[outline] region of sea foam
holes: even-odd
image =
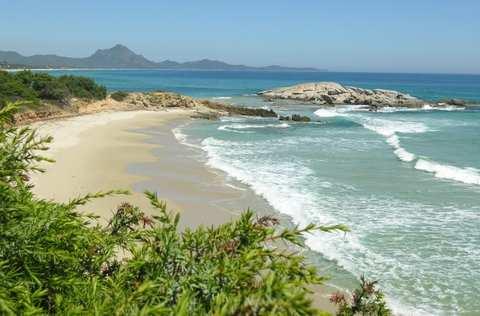
[[[342,208],[352,209],[363,205],[362,201],[350,201],[346,199],[340,200],[327,194],[317,195],[318,190],[339,191],[340,187],[331,183],[326,183],[315,176],[312,170],[296,160],[275,160],[252,158],[259,154],[255,151],[266,143],[262,142],[240,142],[220,140],[213,137],[208,137],[202,141],[202,146],[208,156],[208,165],[223,171],[237,180],[250,186],[253,191],[267,200],[270,205],[281,213],[290,216],[295,224],[302,226],[312,222],[323,224],[339,223],[339,219],[332,216],[321,210],[329,210],[334,204]],[[389,263],[390,259],[365,247],[357,235],[362,229],[358,227],[359,231],[350,233],[348,235],[315,233],[306,235],[306,243],[311,249],[321,253],[356,275],[370,271],[369,267]],[[402,279],[402,273],[407,273],[410,266],[398,262],[395,271],[400,271],[400,275],[394,275],[394,279]],[[385,284],[389,302],[392,296],[396,296],[397,292],[391,293],[391,286],[390,281]],[[411,311],[399,307],[404,305],[400,303],[395,306],[396,311],[404,312]],[[363,204],[369,205],[370,210],[376,204],[369,200]],[[379,212],[384,210],[385,205],[381,203],[378,207]],[[276,146],[283,147],[283,142],[279,142]],[[420,315],[420,310],[415,310],[415,315]],[[393,202],[388,200],[387,204],[391,207]],[[402,217],[400,221],[406,221]]]
[[[470,168],[461,168],[449,165],[446,165],[438,163],[437,162],[424,159],[419,159],[415,165],[415,169],[428,172],[433,173],[435,177],[439,178],[452,180],[468,184],[480,185],[480,171],[476,169]]]
[[[177,141],[182,144],[186,146],[194,148],[201,149],[201,146],[196,145],[191,142],[188,141],[188,137],[184,132],[183,134],[183,129],[189,124],[185,124],[172,129],[172,132]]]
[[[402,161],[407,162],[411,162],[415,160],[416,156],[405,149],[401,145],[399,137],[396,133],[403,133],[407,134],[412,133],[423,133],[428,131],[428,127],[422,123],[413,122],[397,121],[373,118],[359,117],[355,117],[357,122],[366,128],[375,132],[385,137],[388,144],[393,147],[395,155]]]
[[[324,109],[319,109],[314,112],[314,113],[316,116],[324,118],[335,117],[341,115],[341,114],[335,111],[336,110]]]

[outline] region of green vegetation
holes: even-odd
[[[274,246],[282,241],[300,248],[304,247],[302,235],[317,230],[325,232],[346,231],[344,226],[320,226],[310,225],[305,228],[284,229],[278,228],[278,220],[270,216],[257,217],[250,211],[245,212],[239,219],[216,228],[203,228],[178,230],[179,215],[168,212],[165,204],[159,201],[154,193],[145,193],[157,214],[148,216],[138,208],[126,202],[116,209],[108,225],[102,227],[95,216],[81,213],[76,209],[92,200],[114,194],[127,194],[122,191],[102,192],[72,199],[66,204],[38,198],[32,193],[28,175],[32,172],[42,172],[37,163],[49,161],[38,153],[47,150],[51,138],[39,138],[30,127],[16,128],[10,124],[13,114],[20,104],[9,104],[0,109],[0,315],[7,315],[206,315],[317,315],[321,313],[313,308],[309,296],[309,287],[324,280],[300,253]],[[358,312],[367,315],[389,315],[380,295],[372,305],[371,295],[376,295],[372,284],[368,291],[361,291],[350,304],[346,298],[339,300],[342,315],[353,315]],[[368,311],[361,307],[368,302]],[[354,310],[351,304],[359,305]]]
[[[368,315],[390,315],[391,313],[385,302],[383,293],[376,289],[376,281],[367,281],[363,275],[360,279],[361,283],[359,288],[355,289],[352,295],[348,298],[345,294],[338,292],[333,294],[329,300],[338,306],[338,316]]]
[[[55,77],[45,73],[36,73],[29,71],[24,71],[12,73],[0,71],[0,108],[8,102],[20,100],[27,101],[38,104],[43,100],[53,101],[64,105],[68,104],[69,100],[73,97],[91,100],[96,99],[104,99],[106,96],[106,88],[97,84],[91,79],[83,77],[73,76],[65,76]]]
[[[125,100],[126,96],[127,98],[129,94],[127,92],[121,91],[116,91],[110,95],[113,100],[120,102],[124,100]]]

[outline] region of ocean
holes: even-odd
[[[207,164],[224,172],[230,180],[244,183],[266,200],[276,211],[286,216],[291,223],[302,225],[312,222],[324,224],[347,224],[352,231],[346,234],[316,234],[305,236],[313,259],[320,266],[327,266],[334,286],[350,288],[363,273],[369,279],[378,280],[392,308],[397,312],[409,315],[480,315],[479,289],[480,279],[480,107],[433,109],[428,107],[414,110],[395,108],[372,113],[355,106],[340,106],[335,109],[286,101],[266,102],[254,94],[260,90],[312,81],[332,81],[360,87],[398,90],[428,100],[459,98],[480,104],[480,75],[336,73],[193,71],[125,70],[53,71],[54,74],[72,74],[90,76],[111,90],[143,91],[164,90],[246,106],[271,108],[282,115],[296,113],[312,117],[312,123],[281,122],[271,118],[227,117],[215,122],[197,121],[179,127],[175,132],[183,136],[179,140],[200,149]]]

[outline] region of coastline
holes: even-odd
[[[103,112],[67,118],[37,122],[32,126],[38,129],[40,135],[54,135],[54,141],[46,156],[55,159],[56,163],[43,165],[47,173],[32,175],[31,181],[35,186],[33,190],[39,197],[65,202],[72,198],[89,193],[114,189],[128,189],[132,193],[128,196],[115,196],[94,200],[79,209],[85,212],[92,212],[100,217],[100,223],[106,223],[116,206],[126,200],[140,207],[148,214],[155,213],[142,192],[147,189],[158,193],[160,199],[166,201],[168,208],[181,214],[180,228],[190,227],[218,225],[235,218],[244,210],[249,207],[260,213],[273,212],[269,204],[246,186],[237,187],[229,185],[223,172],[212,169],[199,160],[188,146],[179,143],[172,131],[176,127],[189,121],[193,110],[181,109],[164,111]],[[323,310],[333,312],[335,307],[330,303],[328,298],[333,289],[325,285],[314,289],[313,294],[315,305]]]

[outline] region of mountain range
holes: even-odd
[[[7,65],[23,65],[27,68],[104,68],[108,69],[117,68],[130,68],[171,69],[194,70],[250,70],[273,71],[326,71],[313,68],[303,68],[285,67],[276,65],[261,67],[254,67],[242,65],[233,65],[221,61],[206,59],[196,61],[184,62],[179,62],[167,60],[160,62],[151,61],[143,56],[132,51],[128,47],[118,44],[113,47],[108,49],[100,49],[90,56],[83,58],[78,58],[66,57],[55,55],[41,55],[25,56],[13,51],[0,51],[0,64]]]

